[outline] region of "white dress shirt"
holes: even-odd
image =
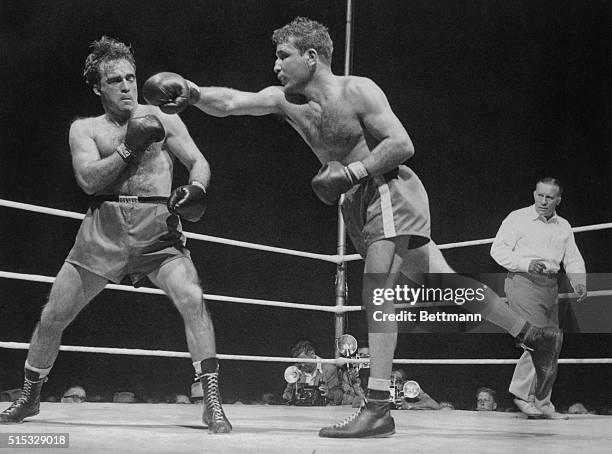
[[[557,273],[562,262],[573,287],[579,284],[586,284],[586,276],[585,263],[575,242],[574,236],[568,221],[554,213],[552,217],[548,220],[536,212],[535,205],[527,207],[511,212],[502,223],[491,248],[491,257],[500,265],[512,272],[528,272],[529,265],[532,260],[542,260],[546,266],[546,273]]]

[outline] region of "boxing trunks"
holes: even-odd
[[[138,202],[136,197],[126,196],[97,196],[91,205],[80,227],[73,247],[65,261],[74,264],[116,283],[120,283],[124,277],[128,275],[134,287],[150,273],[158,269],[164,264],[172,260],[183,257],[190,258],[190,253],[185,247],[185,237],[182,233],[179,217],[169,214],[164,197],[143,197]]]
[[[352,188],[346,193],[341,208],[347,230],[358,253],[364,257],[369,246],[376,241],[406,235],[418,238],[418,241],[411,241],[411,247],[418,247],[427,243],[430,239],[431,232],[429,206],[427,194],[423,185],[419,178],[409,167],[403,165],[385,174],[371,178]]]

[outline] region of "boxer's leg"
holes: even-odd
[[[504,329],[532,352],[533,363],[536,370],[537,380],[535,393],[537,399],[544,399],[550,392],[556,376],[557,361],[561,346],[563,336],[561,330],[551,326],[542,327],[534,326],[523,317],[515,312],[491,289],[486,287],[484,301],[466,301],[462,307],[471,312],[480,313],[486,319]],[[406,267],[415,261],[428,263],[430,273],[441,279],[442,286],[481,289],[483,284],[471,278],[455,274],[447,263],[438,247],[433,241],[424,246],[407,252],[403,273],[409,276],[414,271]]]
[[[394,314],[394,300],[387,300],[381,305],[373,305],[374,290],[394,289],[403,261],[403,255],[408,246],[410,237],[403,236],[395,238],[376,241],[368,247],[365,260],[362,300],[366,310],[369,335],[370,369],[366,402],[358,411],[340,423],[321,429],[318,436],[336,438],[361,438],[384,437],[395,434],[395,425],[390,413],[390,379],[393,358],[397,340],[397,321],[386,321],[378,325],[372,316],[375,310],[387,315]]]
[[[51,289],[48,301],[42,312],[40,320],[36,327],[32,337],[25,367],[25,376],[21,397],[6,410],[0,414],[0,423],[14,423],[21,422],[24,418],[38,414],[41,388],[58,354],[63,331],[78,314],[107,284],[108,280],[71,263],[65,262],[57,276]]]
[[[437,245],[431,240],[427,245],[408,251],[405,261],[406,265],[402,272],[409,277],[418,282],[420,278],[418,274],[414,277],[414,270],[408,265],[415,262],[426,264],[426,271],[422,271],[424,266],[419,267],[416,272],[430,273],[436,276],[443,286],[481,289],[483,284],[474,279],[457,274],[448,264]],[[484,301],[467,301],[461,306],[470,312],[482,314],[484,318],[502,328],[514,337],[518,336],[527,321],[509,308],[507,304],[490,288],[486,286]]]
[[[202,419],[210,433],[228,433],[232,431],[232,426],[225,414],[221,405],[221,399],[218,382],[219,365],[216,356],[215,336],[212,320],[205,303],[196,270],[191,260],[187,257],[179,257],[165,263],[156,271],[149,274],[149,278],[171,298],[184,319],[187,342],[196,375],[201,381],[204,393],[204,408]]]

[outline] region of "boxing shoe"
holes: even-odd
[[[40,410],[40,395],[43,383],[48,380],[46,377],[35,380],[31,380],[25,377],[21,396],[0,414],[0,424],[22,423],[25,418],[37,415]]]
[[[232,426],[225,414],[222,407],[218,383],[218,372],[212,372],[208,373],[204,373],[199,377],[202,385],[204,398],[203,403],[204,408],[202,418],[203,423],[208,427],[208,432],[216,434],[230,433],[232,430]]]
[[[387,400],[381,400],[367,399],[365,405],[361,406],[359,410],[344,420],[332,426],[322,428],[319,433],[319,437],[338,438],[370,438],[387,437],[395,434],[395,427],[394,420],[390,414],[390,402]]]
[[[517,338],[522,347],[530,351],[536,374],[536,379],[535,398],[542,401],[551,391],[555,381],[557,373],[557,363],[563,340],[563,333],[559,328],[551,327],[536,327],[528,322]]]

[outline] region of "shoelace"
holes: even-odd
[[[360,409],[348,417],[344,420],[334,425],[334,428],[340,428],[344,427],[356,419],[362,412],[365,407],[366,406],[362,406]]]
[[[207,386],[206,398],[206,402],[207,406],[213,410],[213,418],[217,421],[223,421],[224,417],[220,402],[220,397],[218,391],[218,373],[209,373],[205,374]]]
[[[24,387],[19,398],[8,407],[3,413],[7,413],[21,404],[25,404],[30,399],[32,388],[35,384],[40,383],[24,379]]]

